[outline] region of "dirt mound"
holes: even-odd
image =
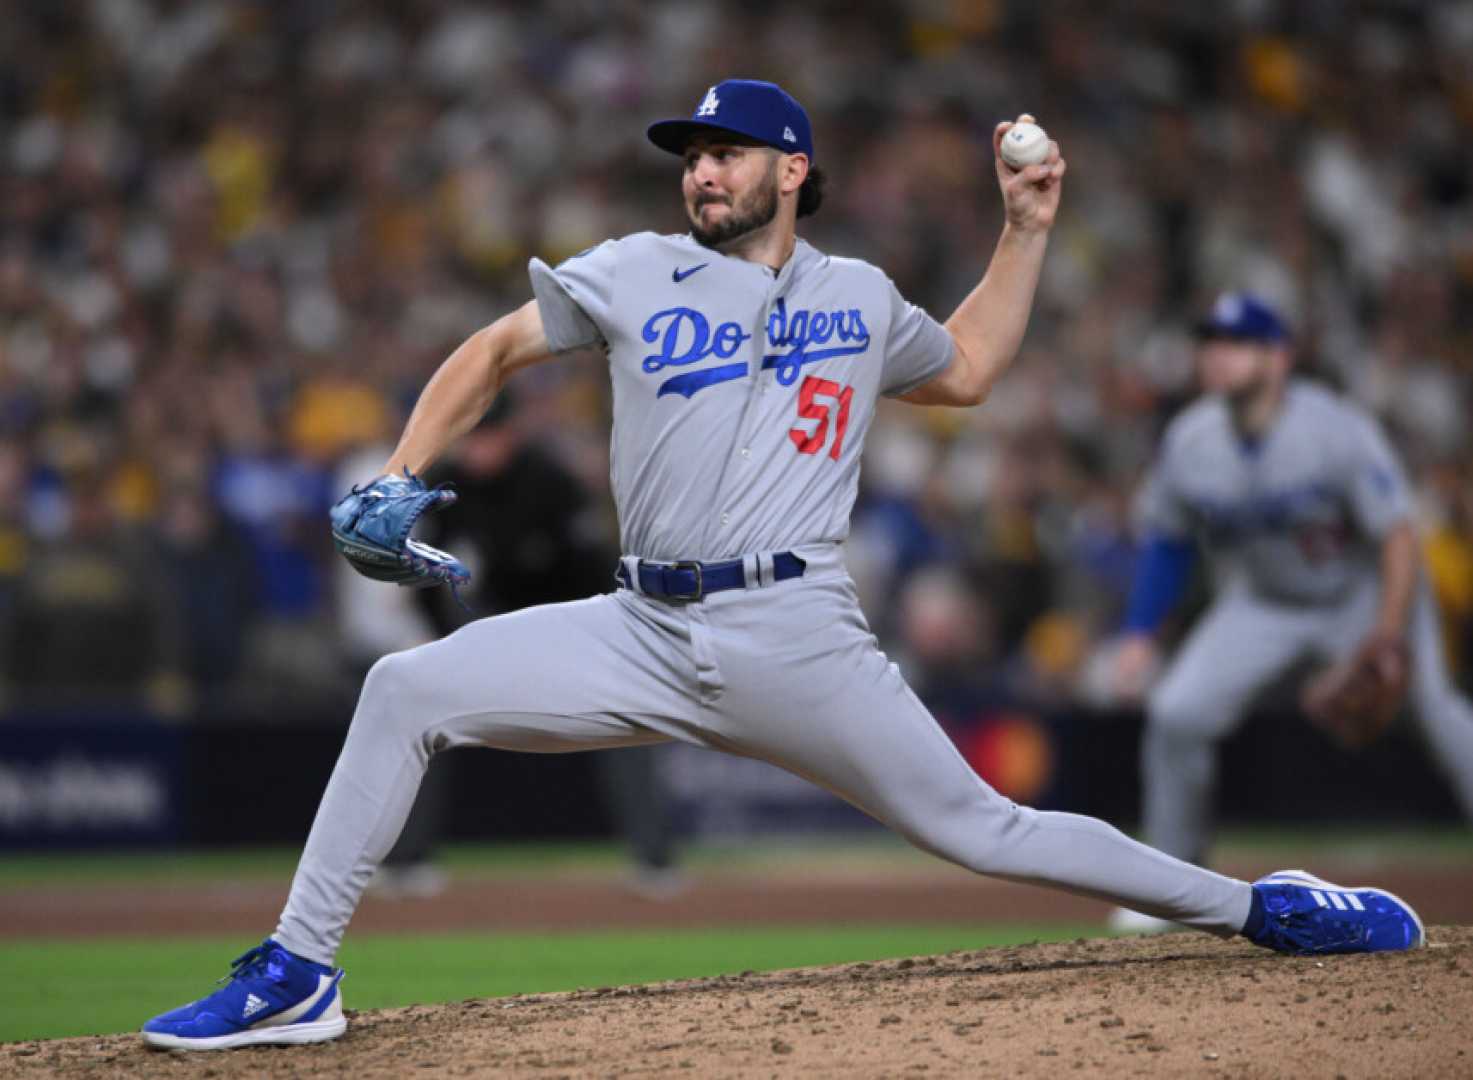
[[[207,1057],[148,1051],[131,1035],[0,1046],[0,1074],[10,1077],[246,1076],[604,1076],[681,1074],[696,1076],[1057,1076],[1061,1073],[1329,1077],[1473,1076],[1473,927],[1439,926],[1429,930],[1430,947],[1415,953],[1315,959],[1279,957],[1243,943],[1221,943],[1199,934],[1010,947],[936,957],[356,1013],[343,1040],[320,1047],[251,1049]]]

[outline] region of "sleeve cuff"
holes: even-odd
[[[946,371],[953,361],[955,353],[955,343],[945,329],[938,326],[939,335],[936,343],[938,347],[934,355],[939,359],[903,383],[885,388],[882,396],[899,397],[919,388]]]
[[[1130,633],[1147,633],[1155,631],[1185,593],[1195,562],[1195,547],[1192,542],[1158,534],[1148,538],[1140,555],[1135,579],[1122,628]]]
[[[533,257],[528,264],[529,276],[548,344],[552,352],[561,353],[595,344],[602,344],[604,339],[598,328],[578,304],[553,269],[540,259]]]

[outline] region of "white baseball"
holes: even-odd
[[[1026,166],[1042,163],[1049,154],[1049,136],[1037,123],[1020,122],[1012,125],[1001,139],[1001,157],[1011,168],[1020,169]]]

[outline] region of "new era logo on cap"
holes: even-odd
[[[689,120],[666,120],[650,125],[647,135],[655,145],[672,153],[683,154],[688,141],[698,133],[726,133],[740,136],[789,153],[805,153],[812,159],[814,152],[810,122],[805,110],[792,96],[774,83],[745,79],[728,79],[708,88]]]

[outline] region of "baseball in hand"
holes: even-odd
[[[1003,161],[1014,169],[1019,170],[1027,166],[1041,163],[1047,158],[1049,151],[1049,136],[1037,123],[1020,122],[1012,125],[1002,137],[1000,151]]]

